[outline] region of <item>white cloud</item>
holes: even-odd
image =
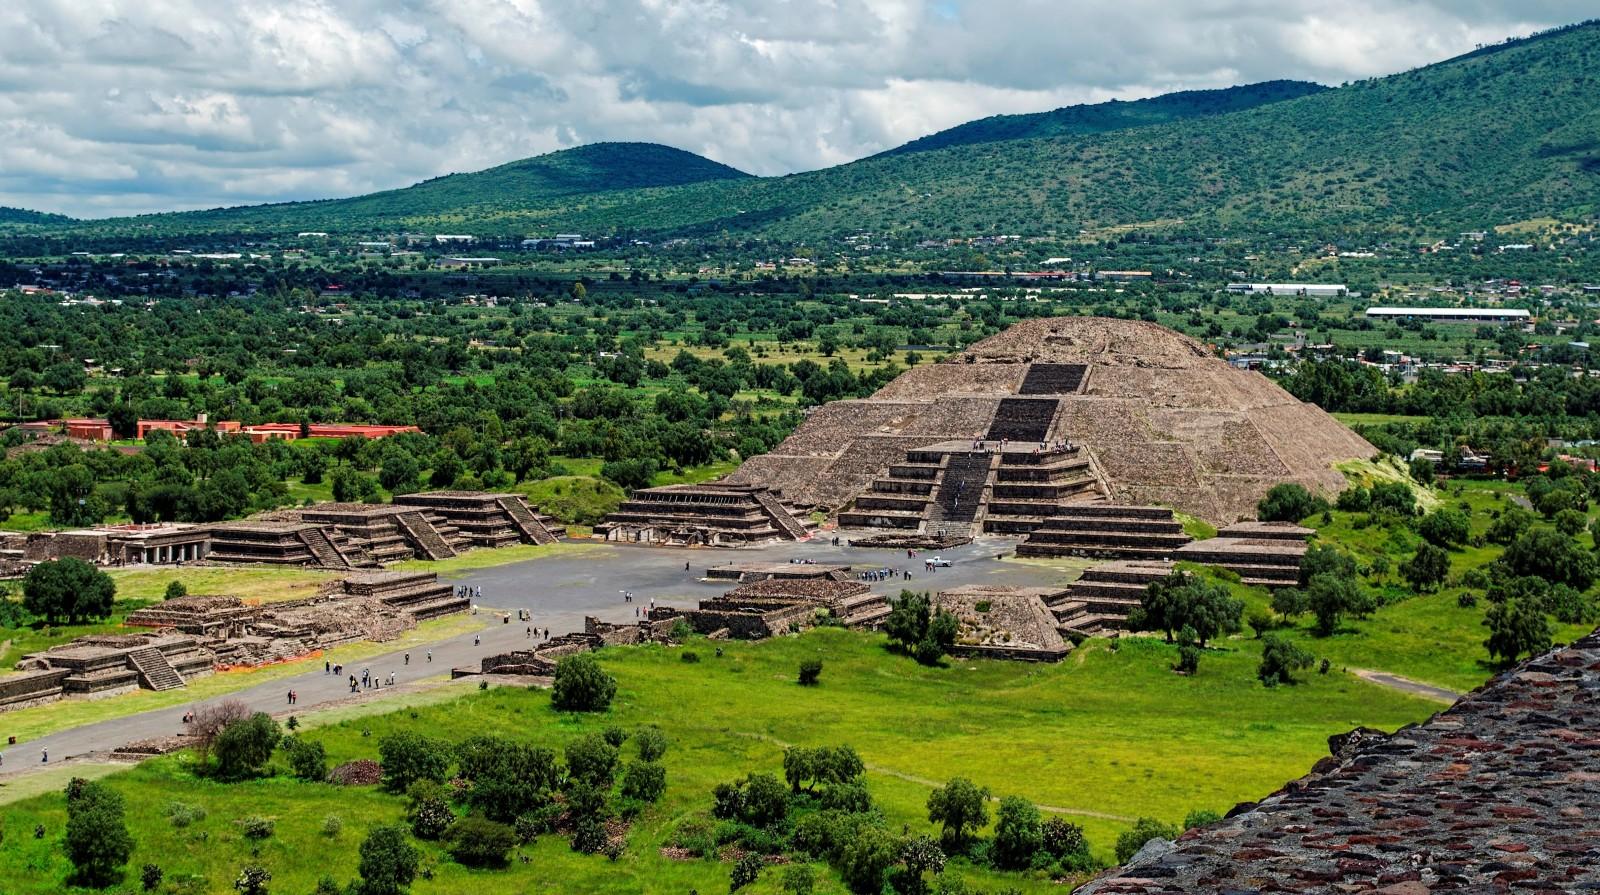
[[[1276,78],[1301,78],[1332,82],[1398,71],[1472,49],[1474,45],[1582,18],[1592,12],[1586,3],[1531,0],[1352,0],[1336,6],[1307,0],[699,0],[261,0],[247,5],[192,0],[11,0],[0,11],[0,203],[86,216],[356,194],[603,139],[667,142],[752,172],[774,174],[846,162],[976,117]]]

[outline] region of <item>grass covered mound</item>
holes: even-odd
[[[556,751],[586,734],[658,725],[667,737],[665,795],[634,818],[619,856],[576,854],[562,836],[546,835],[515,850],[506,869],[471,869],[451,859],[441,844],[419,841],[423,870],[413,892],[561,893],[724,891],[733,862],[669,857],[678,830],[709,818],[716,784],[780,767],[785,746],[850,745],[865,762],[865,784],[893,830],[937,836],[925,809],[930,791],[959,775],[999,796],[1019,795],[1085,828],[1096,859],[1110,861],[1117,836],[1142,816],[1174,824],[1194,810],[1218,810],[1268,794],[1327,753],[1326,738],[1361,724],[1388,729],[1427,717],[1437,706],[1339,674],[1304,674],[1297,686],[1264,689],[1255,678],[1260,645],[1246,638],[1219,642],[1191,678],[1172,674],[1177,649],[1146,638],[1091,642],[1059,666],[967,660],[926,668],[887,651],[883,637],[821,628],[798,637],[724,645],[719,656],[704,643],[605,650],[598,657],[620,684],[609,712],[580,715],[552,712],[547,692],[502,688],[300,731],[326,747],[328,766],[378,756],[378,743],[391,733],[410,732],[455,742],[487,733]],[[134,848],[124,886],[135,885],[143,863],[158,864],[171,891],[222,891],[247,864],[271,870],[274,891],[312,891],[324,873],[348,883],[361,839],[374,825],[404,822],[406,799],[377,789],[295,781],[280,754],[276,776],[227,784],[194,775],[188,755],[157,759],[105,781],[124,795]],[[57,892],[70,871],[61,847],[65,799],[58,792],[6,806],[0,873],[15,893]],[[1001,873],[953,859],[947,872],[987,890],[1060,891],[1059,884],[1023,873]],[[236,821],[248,815],[272,819],[274,833],[261,841],[245,838]],[[805,659],[821,659],[827,669],[816,686],[798,686],[795,671]],[[204,819],[177,827],[167,809],[174,802],[203,807]],[[746,892],[779,892],[780,873],[768,868]],[[836,873],[817,863],[818,891],[843,891]],[[698,652],[700,662],[683,662],[684,651]]]

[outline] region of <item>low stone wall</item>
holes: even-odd
[[[0,677],[0,708],[16,708],[56,698],[62,693],[65,679],[72,673],[70,669],[46,669],[46,670],[18,672]]]

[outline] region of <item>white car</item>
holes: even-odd
[[[928,560],[929,565],[936,567],[949,567],[952,565],[951,561],[940,557],[936,556]]]

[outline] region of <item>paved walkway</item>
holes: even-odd
[[[1351,669],[1352,673],[1366,681],[1413,695],[1453,704],[1464,694],[1456,691],[1427,684],[1389,673],[1360,669]]]
[[[529,646],[526,626],[548,627],[555,635],[582,630],[585,615],[615,622],[633,621],[636,610],[647,609],[653,597],[659,605],[691,607],[700,599],[727,591],[732,582],[701,579],[707,566],[726,563],[783,562],[796,558],[851,565],[857,570],[888,566],[912,571],[912,581],[896,578],[872,584],[879,593],[896,594],[903,588],[944,588],[975,583],[1033,585],[1062,580],[1062,574],[1038,565],[996,561],[996,555],[1011,551],[1014,541],[992,538],[939,553],[954,564],[928,575],[922,568],[929,551],[908,560],[904,551],[853,549],[818,537],[810,541],[739,550],[658,548],[594,543],[577,552],[461,573],[452,582],[483,588],[479,616],[485,628],[411,650],[380,655],[345,668],[345,677],[325,674],[320,663],[308,663],[307,672],[219,696],[209,701],[240,700],[254,710],[277,713],[289,710],[287,691],[297,691],[296,709],[310,710],[350,697],[347,675],[367,670],[386,683],[392,671],[400,685],[447,673],[454,667],[477,667],[480,658]],[[171,707],[87,725],[43,737],[3,750],[1,770],[10,773],[42,766],[42,749],[53,761],[114,749],[127,742],[181,733],[184,707]],[[511,611],[511,623],[500,624],[491,610]],[[533,621],[518,623],[515,615],[518,608],[530,610]],[[634,603],[623,602],[622,590],[634,593]]]

